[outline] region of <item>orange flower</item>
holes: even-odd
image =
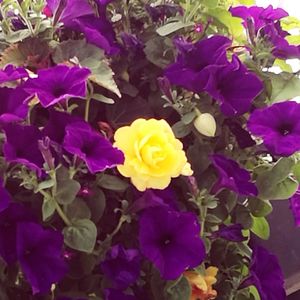
[[[211,300],[216,298],[217,294],[217,293],[214,289],[213,291],[212,285],[216,283],[216,277],[218,270],[216,267],[211,266],[205,270],[205,274],[203,275],[200,274],[195,271],[186,271],[184,274],[185,278],[186,277],[190,284],[192,289],[190,300]]]

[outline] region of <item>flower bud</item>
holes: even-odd
[[[198,132],[206,136],[210,137],[214,137],[216,130],[216,122],[213,116],[209,113],[202,113],[204,114],[200,114],[194,121],[194,125]]]

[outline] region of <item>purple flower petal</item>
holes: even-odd
[[[4,128],[5,135],[6,137],[6,141],[3,146],[3,150],[5,158],[7,162],[19,163],[26,166],[30,169],[37,172],[41,176],[41,170],[43,166],[44,161],[41,153],[38,146],[38,140],[42,139],[42,134],[37,127],[33,126],[24,126],[16,124],[6,124]]]
[[[116,148],[113,147],[112,144],[98,133],[96,133],[87,123],[81,122],[71,124],[66,127],[66,134],[64,140],[63,146],[65,150],[72,154],[76,155],[80,158],[86,163],[88,168],[91,173],[96,173],[115,166],[124,162],[124,156],[122,152]]]
[[[140,255],[138,249],[124,249],[122,245],[114,245],[109,251],[106,256],[105,261],[101,263],[101,268],[106,277],[113,283],[114,288],[121,289],[125,289],[135,282],[138,278],[140,273]]]
[[[11,197],[10,195],[3,185],[3,181],[0,177],[0,213],[6,209],[7,209],[11,201]]]
[[[51,68],[38,71],[38,78],[30,79],[25,83],[24,88],[25,91],[32,95],[36,94],[39,99],[42,106],[44,107],[48,107],[57,103],[70,97],[85,97],[87,88],[86,87],[86,82],[90,72],[87,68],[73,67],[69,67],[65,65],[58,65]]]
[[[292,211],[294,218],[296,227],[300,227],[300,189],[298,188],[297,192],[289,199],[290,203],[290,208]]]
[[[300,104],[293,101],[287,101],[285,102],[277,103],[265,108],[256,110],[251,114],[247,125],[250,132],[254,135],[262,138],[265,145],[272,155],[289,156],[300,150]]]
[[[226,188],[231,190],[241,195],[249,195],[256,196],[258,195],[258,191],[254,183],[251,182],[251,177],[249,172],[245,169],[241,168],[237,162],[231,159],[229,159],[222,155],[216,154],[210,156],[212,162],[218,173],[219,177],[217,181],[212,188],[212,193],[218,193],[221,189]]]
[[[0,89],[0,97],[1,101],[0,108],[0,123],[7,123],[19,121],[25,119],[27,115],[28,111],[28,105],[24,103],[28,96],[28,95],[22,88],[18,87],[15,89],[4,87]]]
[[[16,243],[16,239],[17,223],[20,222],[28,221],[30,222],[35,220],[30,210],[26,209],[25,207],[18,203],[10,202],[9,206],[4,210],[0,212],[0,253],[1,257],[5,260],[7,264],[12,264],[17,260]]]
[[[200,231],[200,226],[194,213],[172,211],[164,207],[157,207],[145,210],[140,217],[139,224],[140,228],[139,233],[140,248],[142,252],[159,270],[163,278],[167,280],[173,280],[177,278],[188,268],[196,267],[204,260],[205,254],[204,244],[199,235]]]
[[[24,68],[20,67],[15,67],[12,65],[8,65],[2,70],[0,70],[0,84],[7,82],[14,81],[19,79],[26,78],[28,77],[28,73]]]
[[[260,246],[256,246],[253,250],[252,256],[252,260],[250,268],[250,277],[246,281],[242,283],[242,288],[251,285],[255,285],[259,293],[261,300],[286,300],[286,295],[284,287],[284,279],[278,260],[276,256],[270,253],[264,248]]]
[[[214,232],[213,233],[213,237],[216,238],[216,237],[225,239],[229,241],[237,242],[241,242],[247,240],[247,237],[244,237],[242,233],[243,228],[241,224],[234,224],[227,226],[225,225],[221,226],[221,227],[218,231]]]
[[[52,229],[44,229],[38,224],[30,222],[20,222],[17,226],[17,253],[20,264],[26,278],[32,286],[33,294],[40,293],[45,293],[49,292],[52,284],[57,282],[63,278],[67,271],[67,267],[62,255],[63,239],[63,234]]]

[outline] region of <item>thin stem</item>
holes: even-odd
[[[89,116],[89,111],[91,99],[89,96],[86,100],[85,109],[85,116],[84,118],[86,122],[88,122]]]
[[[55,199],[53,199],[55,202],[55,207],[57,212],[61,218],[67,226],[71,226],[72,224],[71,222],[65,214],[58,203],[57,203]]]

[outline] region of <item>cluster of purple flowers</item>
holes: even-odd
[[[262,154],[271,154],[274,160],[293,155],[300,150],[300,104],[292,100],[268,105],[257,100],[265,91],[264,77],[249,69],[237,53],[232,54],[233,40],[220,34],[211,36],[203,32],[203,38],[196,40],[176,35],[173,40],[177,54],[176,59],[163,70],[148,61],[149,50],[137,36],[144,28],[139,22],[126,11],[126,27],[134,23],[138,29],[132,34],[114,27],[107,17],[107,7],[112,0],[47,0],[43,11],[51,21],[59,42],[64,41],[69,30],[72,34],[67,38],[85,39],[87,43],[102,49],[106,56],[117,62],[115,68],[123,74],[116,80],[125,96],[115,102],[116,111],[110,110],[102,103],[97,102],[95,114],[111,133],[119,127],[130,123],[127,119],[116,122],[129,102],[128,116],[133,109],[135,118],[144,117],[144,113],[125,97],[131,98],[139,103],[147,102],[147,109],[156,116],[156,108],[161,102],[152,106],[143,98],[156,99],[158,94],[152,77],[139,69],[147,68],[165,76],[160,83],[165,95],[177,112],[167,115],[169,123],[178,118],[177,111],[183,117],[186,111],[179,109],[188,103],[192,109],[206,107],[217,116],[220,135],[208,141],[197,133],[180,142],[174,138],[172,146],[185,149],[195,177],[172,179],[170,186],[163,190],[149,189],[142,193],[120,176],[115,167],[124,163],[125,154],[113,145],[112,136],[96,130],[97,118],[90,122],[88,110],[84,111],[95,93],[111,95],[92,80],[92,70],[83,66],[74,58],[57,65],[50,52],[47,63],[48,68],[31,68],[7,64],[0,72],[0,106],[1,154],[5,163],[0,165],[0,256],[8,267],[18,266],[23,275],[21,279],[31,286],[32,294],[48,294],[52,289],[55,300],[84,300],[96,291],[80,290],[81,286],[77,283],[74,296],[63,289],[70,284],[87,271],[81,270],[76,274],[72,264],[84,253],[94,264],[88,267],[88,280],[99,280],[99,297],[108,300],[122,299],[127,300],[152,299],[146,291],[157,281],[172,284],[163,286],[161,293],[168,293],[183,277],[185,271],[216,262],[210,250],[220,241],[229,245],[249,242],[243,230],[250,232],[251,227],[237,221],[235,206],[243,206],[251,219],[252,215],[246,203],[252,198],[259,199],[260,191],[256,180],[260,174],[254,169],[262,162],[257,157]],[[238,6],[230,8],[231,15],[243,18],[243,24],[255,42],[262,38],[274,57],[283,59],[300,56],[299,46],[289,45],[285,38],[289,34],[281,29],[280,20],[288,14],[283,9]],[[240,290],[255,284],[262,300],[284,300],[283,276],[276,257],[262,247],[254,246],[247,265],[249,272],[240,281]],[[131,167],[146,178],[147,172],[138,169],[135,159],[143,160],[143,155],[160,161],[166,158],[155,143],[160,137],[147,132],[128,151],[133,158]],[[149,17],[155,24],[172,16],[185,14],[180,5],[146,6]],[[289,200],[298,225],[300,225],[300,204],[299,191]],[[198,154],[203,168],[189,158],[198,145],[201,150]],[[183,88],[177,100],[174,95],[170,84]],[[227,211],[221,217],[208,218],[218,212],[216,207]],[[227,192],[234,196],[233,204],[222,198]],[[129,72],[143,84],[135,88]],[[226,272],[221,271],[218,280],[228,281]],[[128,66],[132,57],[137,60],[133,70]],[[138,151],[150,140],[147,152]],[[31,196],[30,200],[21,198],[29,191]],[[247,155],[249,153],[255,156],[249,164]],[[84,247],[77,246],[89,239]],[[60,201],[54,199],[60,191]],[[184,99],[186,94],[197,96]],[[247,154],[238,156],[243,149]],[[206,199],[213,199],[212,203],[206,203]],[[225,267],[221,261],[218,268]]]

